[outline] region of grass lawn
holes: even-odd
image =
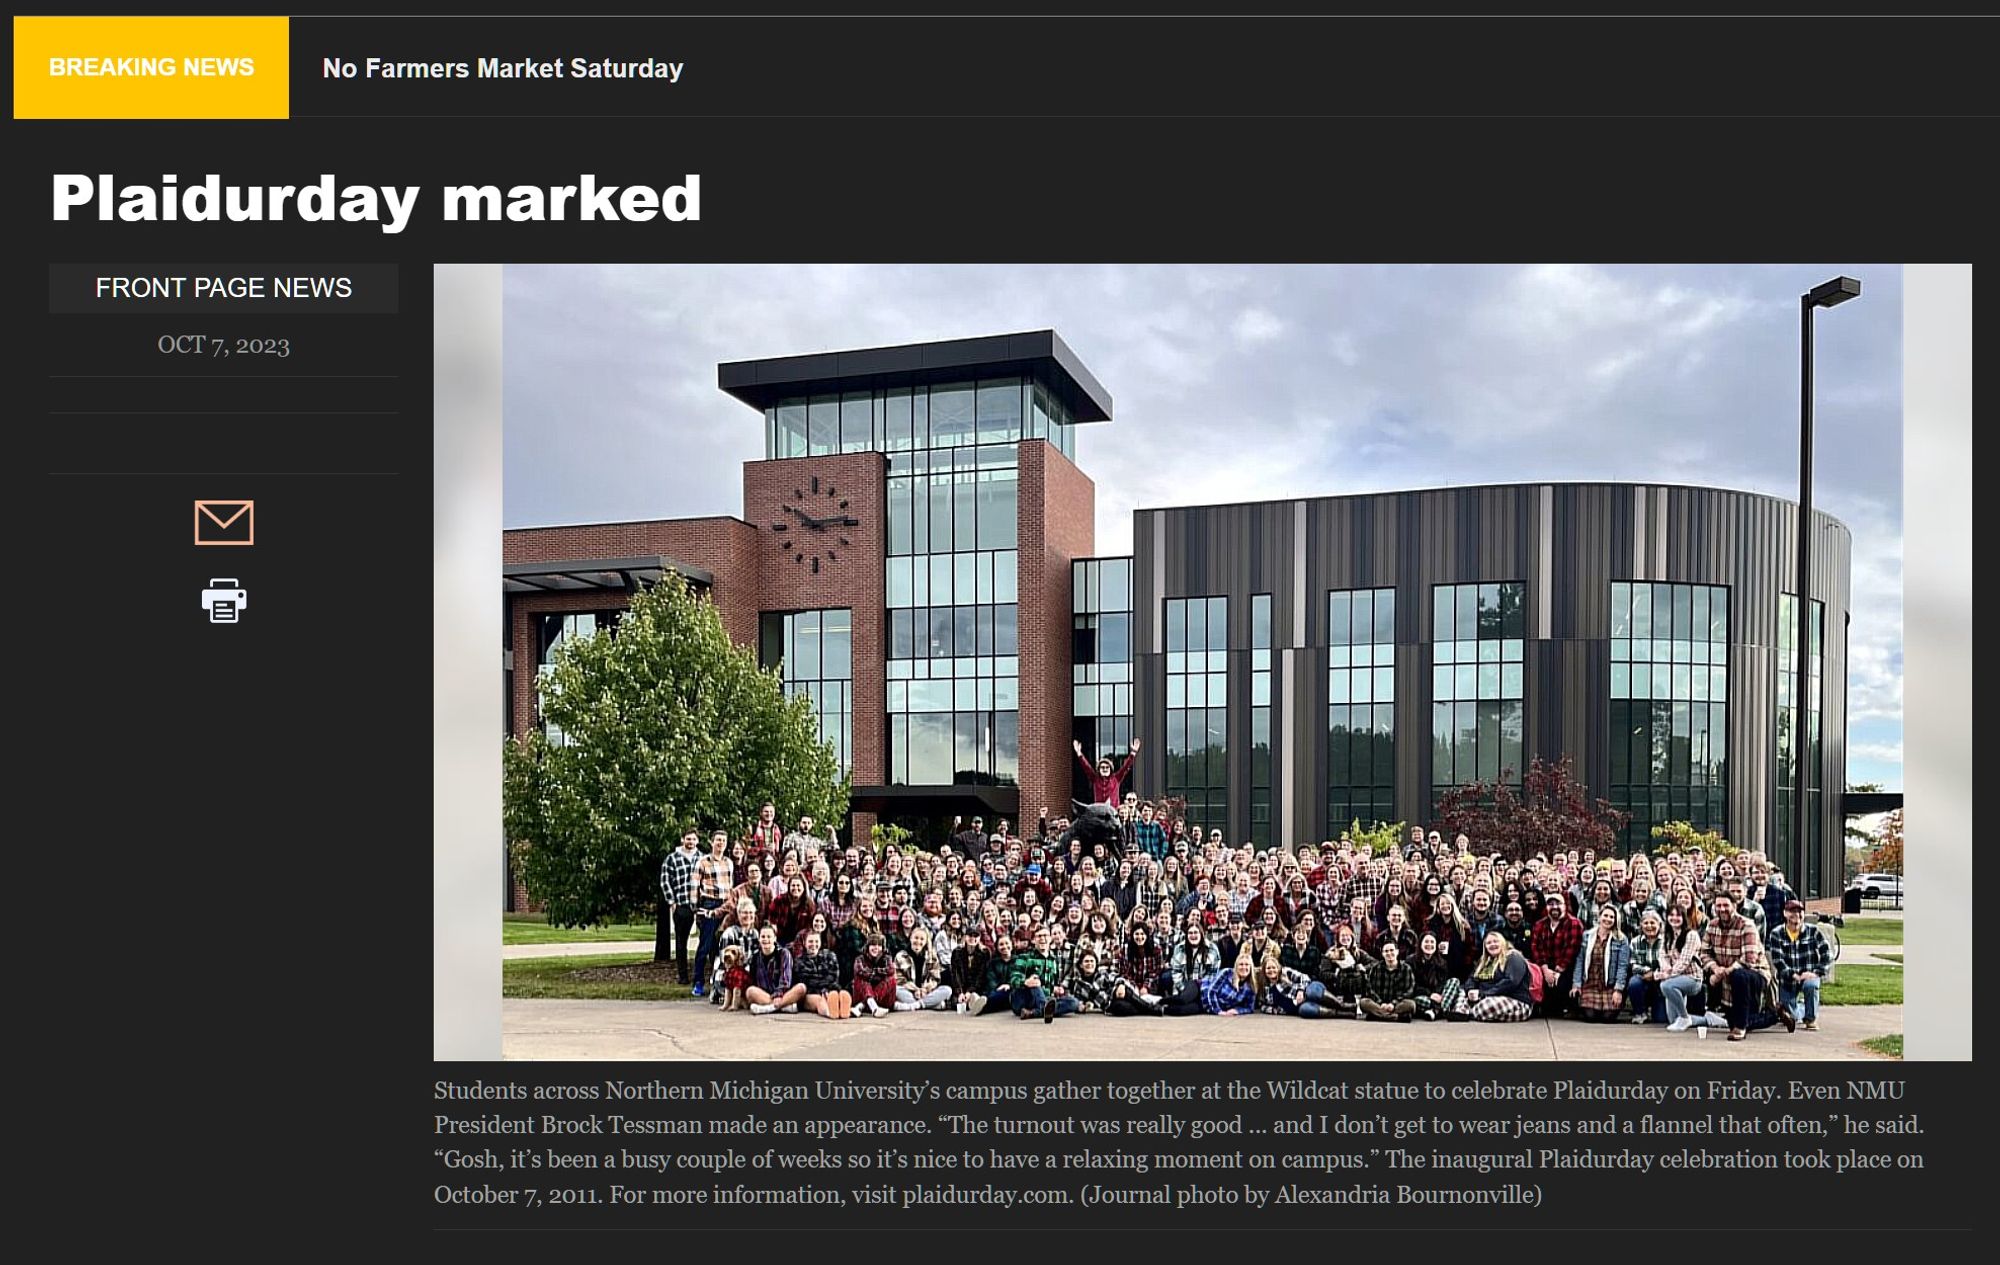
[[[1820,1000],[1823,1005],[1852,1005],[1901,1004],[1903,1000],[1903,968],[1899,966],[1879,965],[1854,965],[1840,964],[1836,969],[1834,981],[1822,987]]]
[[[656,929],[653,924],[611,924],[603,926],[582,928],[563,928],[550,925],[543,914],[503,914],[503,945],[522,945],[611,941],[655,940]]]
[[[1864,1048],[1876,1053],[1898,1059],[1903,1058],[1903,1036],[1899,1034],[1879,1037],[1866,1040],[1858,1043]]]
[[[1891,945],[1904,943],[1903,933],[1904,925],[1902,918],[1860,918],[1850,917],[1843,927],[1835,928],[1843,945]]]
[[[676,1000],[690,997],[690,989],[675,982],[672,963],[656,963],[646,956],[614,954],[513,960],[503,962],[503,997],[609,1000]]]

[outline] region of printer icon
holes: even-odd
[[[247,591],[240,587],[237,578],[211,578],[202,594],[202,606],[207,613],[209,622],[216,624],[232,624],[238,622],[242,611],[247,607]]]

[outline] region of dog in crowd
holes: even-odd
[[[722,951],[723,1011],[740,1011],[748,1009],[746,991],[748,983],[747,958],[740,945],[728,945]]]

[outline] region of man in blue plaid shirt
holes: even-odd
[[[698,895],[697,867],[700,858],[698,830],[690,829],[683,833],[679,847],[669,852],[662,865],[660,875],[663,905],[671,918],[679,981],[689,983],[688,945],[695,925],[696,902]]]
[[[1153,803],[1147,801],[1140,805],[1138,821],[1134,827],[1134,836],[1137,847],[1156,861],[1163,862],[1168,850],[1168,840],[1165,828],[1156,818]]]
[[[1767,952],[1776,973],[1780,1005],[1801,1019],[1804,1030],[1816,1030],[1820,984],[1831,964],[1831,949],[1818,927],[1804,924],[1805,906],[1795,898],[1783,904],[1784,926],[1765,940]]]

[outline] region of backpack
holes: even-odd
[[[1528,966],[1528,974],[1529,994],[1533,1003],[1539,1005],[1545,1001],[1544,984],[1544,969],[1540,964],[1529,961]]]

